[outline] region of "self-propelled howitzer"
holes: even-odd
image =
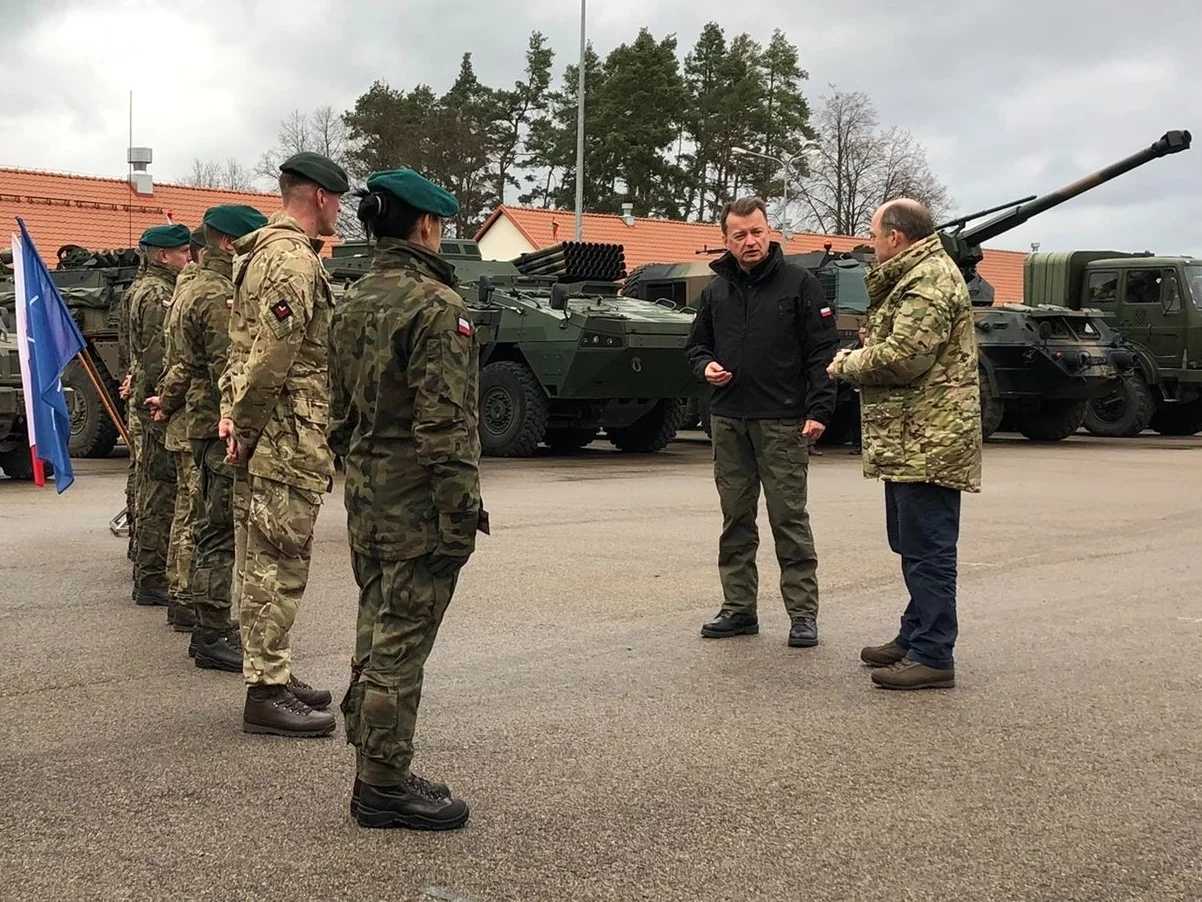
[[[1107,325],[1103,311],[1091,308],[1072,309],[1062,306],[995,303],[991,290],[974,296],[979,351],[983,429],[986,438],[996,429],[1011,428],[1034,440],[1058,441],[1076,432],[1083,423],[1090,401],[1113,391],[1136,360],[1131,347]],[[1028,197],[947,222],[937,227],[943,246],[958,265],[966,281],[982,283],[976,270],[983,257],[982,245],[1048,210],[1152,160],[1190,148],[1191,138],[1189,131],[1170,131],[1148,147],[1045,195]],[[967,227],[969,221],[991,214],[998,214],[978,225]]]

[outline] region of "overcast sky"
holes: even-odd
[[[556,50],[555,81],[578,54],[579,4],[574,0],[259,0],[209,0],[196,4],[125,0],[0,0],[5,36],[0,61],[0,165],[124,177],[130,93],[133,89],[134,145],[153,147],[156,180],[175,181],[189,173],[194,157],[223,160],[231,155],[250,166],[274,143],[279,121],[289,110],[329,103],[344,111],[377,78],[403,89],[423,81],[442,91],[453,80],[461,52],[470,51],[482,81],[499,86],[519,76],[530,30],[543,30]],[[832,18],[839,5],[817,0],[592,0],[588,16],[588,36],[601,56],[648,25],[657,38],[675,32],[684,53],[707,21],[717,21],[730,37],[744,30],[765,41],[778,26],[799,49],[813,107],[830,84],[868,93],[885,123],[909,129],[926,147],[933,168],[963,212],[1054,189],[1150,144],[1168,130],[1190,128],[1202,140],[1202,4],[1194,0],[1154,0],[1134,7],[1128,0],[963,0],[859,1],[852,17]],[[1043,250],[1089,247],[1202,255],[1202,146],[1145,165],[998,238],[990,246],[1023,249],[1038,240]]]

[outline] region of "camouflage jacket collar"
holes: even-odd
[[[144,277],[157,279],[164,282],[174,286],[181,271],[157,262],[152,262],[148,264]]]
[[[869,269],[866,275],[866,282],[872,304],[876,304],[883,300],[907,274],[913,268],[933,255],[942,251],[942,243],[937,233],[913,244],[908,248],[884,263]]]
[[[228,280],[232,279],[233,259],[232,254],[220,248],[206,247],[203,262],[201,266],[202,270],[215,273]]]
[[[235,253],[240,255],[248,252],[259,243],[264,236],[271,232],[294,232],[311,246],[315,254],[319,254],[325,243],[320,239],[309,237],[298,220],[283,210],[278,210],[269,216],[266,225],[261,228],[246,235],[235,243]]]
[[[439,254],[411,242],[395,238],[386,237],[378,239],[371,265],[373,269],[404,268],[416,269],[423,274],[454,288],[457,282],[454,267]]]

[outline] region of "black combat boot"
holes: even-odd
[[[328,735],[334,731],[336,724],[335,716],[327,711],[317,711],[302,702],[284,685],[256,685],[248,687],[244,709],[243,732],[269,734],[291,737],[318,737]]]
[[[809,617],[801,617],[793,619],[788,641],[789,647],[812,647],[818,645],[818,632],[815,618]]]
[[[194,643],[190,643],[189,650],[194,658],[196,668],[213,669],[237,673],[242,673],[243,658],[239,632],[232,630],[219,630],[199,627],[192,631]]]
[[[133,595],[133,599],[136,605],[143,606],[169,606],[169,597],[164,593],[143,590],[135,588]]]
[[[425,779],[411,772],[410,780],[420,785],[423,789],[440,797],[448,799],[452,797],[451,791],[445,783]],[[362,782],[357,775],[353,785],[350,807],[351,817],[357,817],[359,805]]]
[[[171,602],[168,609],[168,622],[176,632],[192,632],[196,625],[196,617],[195,610],[189,605],[179,602]],[[174,609],[170,606],[174,604]]]
[[[759,634],[758,619],[756,615],[726,610],[722,610],[715,619],[703,625],[701,629],[701,636],[711,638],[722,638],[747,634],[748,635]]]
[[[465,824],[470,813],[466,801],[443,794],[429,781],[411,775],[402,786],[382,787],[360,781],[356,821],[360,826],[372,828],[403,828],[429,830],[443,830],[459,828]]]
[[[315,709],[327,709],[333,701],[330,691],[316,689],[290,674],[288,688],[295,696],[307,705]]]

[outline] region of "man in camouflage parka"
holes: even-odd
[[[982,442],[977,347],[971,302],[962,274],[944,249],[926,207],[903,198],[883,205],[872,219],[872,238],[877,258],[866,277],[870,301],[862,348],[839,351],[829,369],[832,376],[861,386],[864,476],[885,480],[886,524],[891,549],[899,555],[910,599],[895,640],[861,650],[862,661],[875,666],[871,679],[879,686],[901,690],[954,686],[953,650],[958,631],[956,608],[957,547],[962,492],[980,492]]]

